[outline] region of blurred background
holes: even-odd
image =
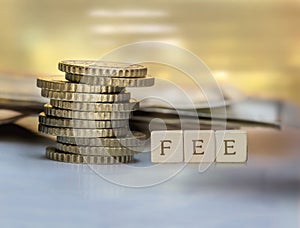
[[[239,88],[248,95],[253,95],[290,101],[300,105],[299,93],[300,51],[300,1],[294,0],[234,1],[212,0],[208,1],[186,0],[176,0],[172,1],[162,0],[145,1],[141,2],[133,0],[120,1],[84,1],[74,0],[70,1],[8,0],[0,0],[1,17],[0,24],[1,28],[0,37],[0,71],[31,75],[42,74],[57,74],[57,62],[62,59],[97,59],[113,49],[126,44],[141,41],[160,41],[170,43],[187,49],[199,56],[212,70],[217,80],[221,82],[227,82]]]

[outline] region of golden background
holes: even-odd
[[[141,41],[161,41],[171,43],[187,49],[199,56],[212,70],[218,81],[230,83],[236,86],[249,95],[287,100],[299,105],[300,51],[300,1],[283,0],[245,1],[224,0],[200,1],[192,0],[120,1],[62,1],[54,0],[50,1],[32,0],[0,0],[0,72],[14,72],[28,74],[58,74],[57,61],[64,59],[97,59],[113,49],[126,44]]]

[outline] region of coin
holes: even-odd
[[[103,128],[113,128],[128,127],[129,123],[128,120],[115,120],[111,121],[103,120],[82,120],[78,119],[58,118],[48,116],[43,112],[39,114],[39,123],[43,124],[43,125],[56,127],[69,128],[82,128],[80,129],[87,128],[92,128],[96,129]]]
[[[91,155],[108,156],[112,156],[129,155],[133,155],[138,152],[142,151],[142,147],[127,148],[129,147],[99,147],[83,146],[79,146],[67,144],[57,143],[55,148],[61,151],[70,153],[86,155]]]
[[[42,89],[41,92],[41,96],[49,98],[59,100],[73,101],[84,102],[101,102],[105,103],[120,102],[128,102],[130,98],[130,93],[126,91],[118,94],[100,94],[80,93],[76,93],[64,92],[54,91],[46,89]]]
[[[88,129],[68,128],[64,128],[47,126],[39,123],[38,128],[39,132],[41,132],[47,134],[58,136],[77,137],[120,137],[124,136],[129,133],[127,132],[130,131],[126,128],[103,129]]]
[[[144,77],[147,73],[147,68],[141,65],[137,64],[124,63],[114,62],[110,62],[95,60],[63,60],[65,61],[60,61],[58,65],[58,69],[62,71],[67,73],[87,75],[95,76],[99,76],[112,77],[110,76],[119,77]]]
[[[63,77],[65,76],[54,76],[50,77],[41,77],[37,79],[37,87],[50,90],[62,92],[66,92],[87,93],[119,93],[124,90],[124,87],[110,86],[104,86],[90,85],[75,83],[68,81]]]
[[[138,109],[139,107],[139,103],[136,99],[131,99],[127,102],[121,103],[93,103],[77,102],[73,102],[58,100],[50,99],[50,104],[54,107],[62,109],[72,110],[79,111],[110,112],[130,112]]]
[[[145,145],[146,141],[145,142],[146,135],[140,132],[132,132],[132,134],[131,135],[127,135],[123,137],[115,138],[101,138],[97,137],[93,138],[75,137],[64,137],[58,136],[57,138],[57,142],[62,143],[75,145],[82,146],[93,146],[116,147],[123,146],[128,147],[141,146]]]
[[[77,111],[60,109],[52,107],[50,104],[45,104],[44,107],[44,111],[46,115],[58,117],[73,119],[94,120],[125,120],[130,118],[131,113],[129,112],[95,112]]]
[[[87,84],[92,85],[106,85],[122,87],[146,87],[153,86],[154,84],[154,77],[149,76],[142,78],[115,78],[99,77],[82,75],[68,74],[68,72],[65,76],[66,79],[72,82]]]
[[[145,141],[145,134],[138,132],[131,132],[129,126],[129,120],[131,116],[131,112],[139,108],[139,104],[135,99],[130,99],[131,95],[129,92],[125,91],[125,87],[145,87],[154,85],[154,78],[147,74],[147,68],[138,64],[84,60],[66,60],[59,62],[58,67],[61,71],[65,72],[65,76],[41,77],[37,79],[37,85],[41,90],[41,95],[50,99],[50,104],[44,105],[44,112],[40,113],[38,130],[44,133],[57,136],[57,146],[46,148],[46,156],[50,159],[60,161],[76,163],[105,164],[111,164],[126,163],[134,161],[134,154],[143,150],[143,146],[149,141]]]
[[[46,157],[52,160],[63,162],[75,163],[92,164],[116,164],[133,162],[135,160],[134,159],[133,155],[121,156],[98,156],[82,155],[67,153],[58,150],[53,147],[47,147],[46,150]]]

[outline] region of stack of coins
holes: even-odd
[[[131,98],[130,93],[125,90],[125,87],[145,87],[154,85],[154,78],[147,75],[147,68],[137,64],[132,64],[85,60],[67,60],[59,62],[58,66],[59,70],[65,72],[65,76],[46,77],[37,79],[37,85],[41,90],[41,95],[50,99],[50,103],[44,106],[44,112],[40,113],[39,118],[39,131],[48,134],[57,136],[57,143],[55,147],[47,147],[46,152],[47,158],[58,161],[77,163],[106,164],[128,163],[134,161],[134,154],[142,149],[145,135],[140,132],[131,132],[129,128],[129,120],[131,112],[139,107],[139,102]]]

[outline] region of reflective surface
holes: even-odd
[[[213,166],[204,173],[199,173],[197,165],[189,165],[176,176],[162,184],[149,188],[127,188],[112,184],[99,177],[86,165],[82,165],[54,162],[46,159],[44,155],[45,146],[54,142],[15,127],[2,127],[0,137],[1,157],[0,161],[1,223],[2,227],[18,227],[22,226],[35,227],[71,226],[76,227],[105,227],[109,226],[132,227],[200,227],[218,227],[222,226],[239,227],[298,227],[299,221],[299,155],[299,132],[293,131],[249,131],[249,150],[251,154],[247,165],[221,165]],[[113,178],[117,176],[130,179],[130,173],[123,173],[122,166],[101,166],[102,172],[108,177]],[[140,164],[145,165],[149,163],[148,154],[138,156]],[[166,173],[175,165],[165,165]],[[163,173],[153,173],[159,177]],[[130,180],[137,183],[140,179]],[[270,140],[277,143],[270,144]]]

